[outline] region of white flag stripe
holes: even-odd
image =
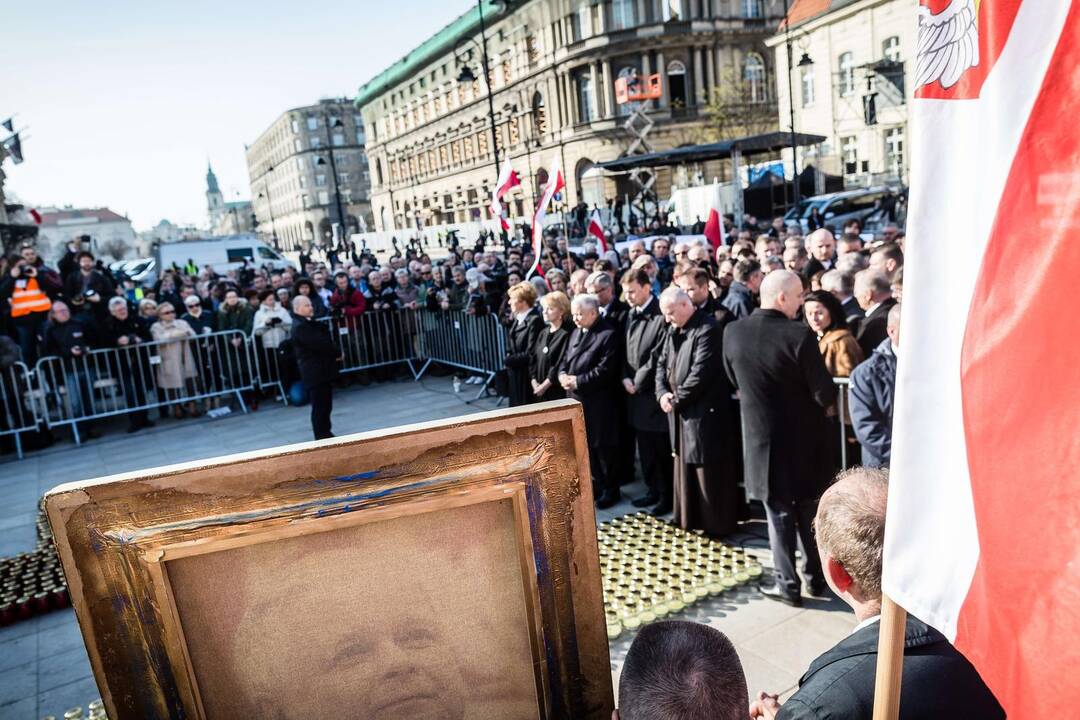
[[[983,255],[1018,143],[1034,104],[1069,7],[1055,0],[1024,0],[1007,43],[976,100],[914,100],[910,129],[916,145],[913,161],[901,340],[894,421],[889,517],[886,529],[883,589],[894,601],[954,639],[959,615],[978,561],[978,540],[967,459],[960,385],[961,350],[968,313]]]

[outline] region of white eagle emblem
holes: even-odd
[[[918,19],[918,45],[915,72],[915,87],[918,88],[938,80],[943,88],[949,88],[957,82],[965,71],[979,64],[979,54],[977,20],[977,9],[975,0],[954,0],[939,14],[933,15],[927,7],[920,5]]]

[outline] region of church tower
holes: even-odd
[[[208,222],[210,231],[213,233],[218,226],[220,219],[224,212],[224,200],[218,184],[217,179],[208,161],[208,169],[206,177],[207,186],[206,195],[207,202]]]

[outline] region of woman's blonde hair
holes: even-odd
[[[531,307],[535,305],[537,298],[537,294],[536,290],[531,283],[525,282],[521,282],[509,288],[508,293],[511,300],[518,299],[525,302]]]
[[[569,297],[561,291],[553,291],[543,296],[540,301],[543,306],[549,308],[553,307],[559,310],[563,318],[569,317],[571,310],[571,303]]]
[[[163,302],[158,304],[156,308],[156,315],[160,318],[164,311],[168,310],[171,311],[175,314],[175,308],[172,303],[168,302]]]

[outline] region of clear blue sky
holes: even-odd
[[[23,165],[4,162],[8,188],[29,205],[107,206],[130,215],[137,229],[146,229],[165,217],[177,223],[204,223],[206,162],[211,160],[227,201],[249,195],[243,144],[252,142],[284,109],[315,103],[320,97],[354,95],[358,87],[467,9],[470,0],[412,0],[303,3],[295,0],[186,0],[182,2],[42,0],[4,4],[0,48],[0,121],[17,112],[17,126],[27,126]]]

